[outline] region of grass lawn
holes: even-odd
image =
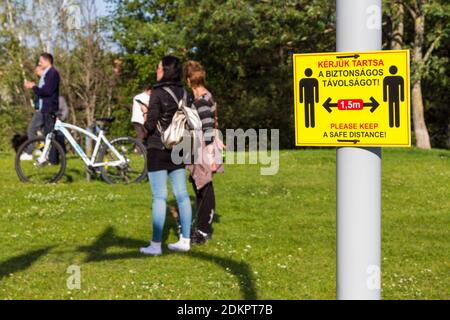
[[[108,185],[100,181],[86,182],[80,161],[69,158],[66,174],[70,179],[55,185],[32,185],[20,183],[15,173],[12,154],[0,154],[0,299],[285,299],[335,299],[335,149],[309,150],[281,151],[280,156],[280,170],[276,176],[261,176],[258,165],[227,165],[225,174],[216,176],[217,218],[213,240],[205,246],[196,247],[188,254],[171,253],[166,249],[162,257],[146,257],[138,254],[138,248],[147,244],[151,234],[151,198],[148,183],[126,186]],[[383,149],[382,283],[384,299],[450,299],[450,152],[442,150],[423,151],[412,149]],[[67,268],[72,265],[81,266],[81,290],[68,290],[66,283],[68,277]],[[165,243],[176,240],[175,225],[169,215],[166,221]]]

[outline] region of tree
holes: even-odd
[[[208,73],[208,84],[220,106],[220,121],[222,128],[280,128],[281,147],[292,147],[294,126],[293,114],[292,73],[292,52],[333,51],[335,46],[334,35],[334,6],[327,1],[241,1],[215,1],[211,0],[197,1],[131,1],[113,1],[117,8],[113,16],[114,38],[121,46],[126,66],[133,71],[127,75],[138,84],[153,80],[154,70],[162,56],[169,53],[174,54],[183,59],[195,59],[200,61],[206,66]]]
[[[389,5],[388,12],[392,15],[390,21],[391,19],[391,28],[392,32],[390,42],[390,48],[393,50],[401,50],[404,45],[404,8],[402,0],[395,0]]]
[[[27,90],[24,89],[22,85],[28,74],[26,66],[25,34],[29,23],[21,12],[26,11],[26,2],[18,0],[6,0],[2,6],[2,10],[3,14],[1,24],[5,27],[0,30],[3,48],[3,51],[5,55],[4,64],[5,69],[4,73],[10,75],[9,79],[5,78],[7,87],[20,102],[21,107],[32,107],[33,103]]]
[[[60,93],[66,97],[70,110],[70,122],[81,127],[91,126],[96,116],[109,115],[113,112],[116,93],[115,89],[118,75],[113,70],[116,57],[109,49],[106,43],[104,30],[101,29],[101,22],[96,15],[95,0],[78,1],[74,0],[8,0],[0,4],[0,97],[1,127],[0,148],[4,148],[6,142],[14,132],[24,133],[31,114],[30,102],[31,92],[23,88],[23,78],[33,79],[32,73],[39,54],[43,51],[49,51],[55,56],[55,64],[61,75]]]
[[[443,38],[448,35],[447,23],[448,15],[443,13],[450,8],[444,2],[438,1],[416,0],[414,1],[404,1],[403,4],[413,21],[414,27],[414,37],[412,45],[412,61],[413,65],[412,90],[412,101],[414,128],[416,144],[419,148],[427,149],[431,148],[429,133],[425,122],[424,107],[422,91],[422,80],[429,66],[427,65],[434,51],[440,44]],[[426,19],[430,18],[435,15],[434,26],[429,26],[426,34]],[[436,14],[438,18],[436,21]]]

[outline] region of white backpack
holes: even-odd
[[[202,125],[201,120],[197,111],[193,108],[187,107],[187,94],[185,90],[182,98],[179,102],[173,91],[167,87],[163,87],[163,90],[170,94],[178,105],[178,109],[175,113],[170,124],[164,131],[158,121],[157,127],[161,134],[161,140],[166,149],[171,149],[182,141],[184,137],[188,136],[191,137],[196,130],[202,130]]]

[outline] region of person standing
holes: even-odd
[[[161,245],[166,214],[168,192],[167,187],[167,178],[169,178],[178,206],[180,218],[181,232],[179,241],[168,246],[170,250],[186,252],[190,250],[190,233],[192,218],[192,210],[189,196],[186,185],[186,173],[184,164],[176,164],[172,161],[171,150],[165,149],[161,139],[161,130],[166,130],[170,124],[174,115],[178,108],[178,103],[167,90],[171,91],[179,101],[187,94],[181,85],[182,75],[182,64],[178,58],[171,56],[165,56],[158,65],[157,72],[157,83],[153,88],[150,99],[149,116],[144,126],[148,131],[147,145],[148,151],[148,174],[152,195],[152,221],[153,229],[152,239],[148,247],[140,248],[141,253],[149,255],[162,255]]]
[[[25,87],[32,90],[39,98],[38,104],[39,110],[42,114],[43,124],[43,132],[44,136],[53,131],[56,119],[56,114],[59,108],[59,94],[60,76],[54,65],[54,59],[52,55],[48,53],[42,53],[40,56],[38,65],[43,71],[43,72],[38,85],[33,82],[25,81]],[[50,153],[50,163],[55,165],[58,161],[58,155],[56,150],[53,147]],[[56,139],[64,148],[64,141],[60,135],[56,135]]]
[[[27,138],[30,140],[37,138],[37,131],[42,130],[43,124],[43,119],[42,114],[39,109],[39,97],[34,98],[34,112],[30,123],[27,129]],[[33,145],[29,145],[27,149],[20,156],[20,161],[29,161],[33,160],[32,152],[33,150]],[[42,76],[44,70],[37,65],[34,72],[36,76],[40,79]]]
[[[137,139],[144,143],[147,133],[144,125],[147,118],[149,102],[150,98],[151,90],[151,86],[146,86],[143,92],[137,95],[133,99],[132,114],[131,121],[134,127],[136,133]]]
[[[213,185],[213,173],[223,171],[223,165],[216,162],[216,154],[220,153],[217,149],[218,144],[215,144],[215,129],[217,129],[217,107],[212,95],[205,86],[206,73],[204,68],[198,61],[188,61],[184,67],[184,73],[187,84],[192,89],[195,98],[193,104],[197,111],[202,122],[203,140],[200,145],[202,146],[200,151],[202,155],[201,161],[196,161],[193,165],[187,166],[191,174],[191,180],[196,196],[196,227],[193,231],[191,238],[194,244],[204,244],[211,238],[212,232],[212,227],[215,211],[215,197]]]

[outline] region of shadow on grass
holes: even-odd
[[[32,266],[40,257],[48,253],[54,246],[48,246],[43,248],[31,251],[11,258],[3,262],[0,262],[0,280],[9,275],[16,272],[25,270]]]
[[[85,260],[86,263],[112,260],[131,259],[151,259],[151,257],[145,256],[140,253],[138,249],[143,246],[147,246],[148,242],[127,237],[116,236],[114,227],[109,227],[89,246],[81,246],[77,250],[88,254]],[[252,271],[250,265],[244,261],[238,262],[231,259],[201,252],[190,251],[186,256],[218,265],[225,270],[232,273],[238,280],[242,298],[248,300],[253,300],[257,299],[257,294]],[[113,247],[133,249],[133,251],[114,253],[107,253],[106,251]],[[168,251],[160,258],[163,258],[176,253]],[[166,227],[165,232],[164,239],[167,240],[169,231]]]
[[[242,297],[243,299],[248,300],[257,300],[257,293],[256,289],[252,271],[250,265],[244,261],[238,262],[231,259],[213,255],[211,254],[200,252],[194,252],[190,251],[188,255],[191,257],[213,263],[232,273],[238,280]]]
[[[64,183],[73,183],[74,181],[81,182],[86,182],[87,180],[87,170],[84,168],[83,170],[76,168],[70,168],[66,167],[66,168],[63,179]],[[91,174],[90,181],[103,181],[103,180],[100,175],[95,174]]]
[[[111,260],[133,258],[141,256],[138,251],[139,248],[148,245],[148,242],[143,241],[130,238],[117,236],[113,227],[107,227],[103,233],[99,235],[95,241],[89,246],[82,246],[78,248],[78,251],[87,253],[88,255],[85,260],[86,263],[107,260]],[[107,249],[112,247],[116,247],[134,249],[134,252],[114,253],[106,253]]]

